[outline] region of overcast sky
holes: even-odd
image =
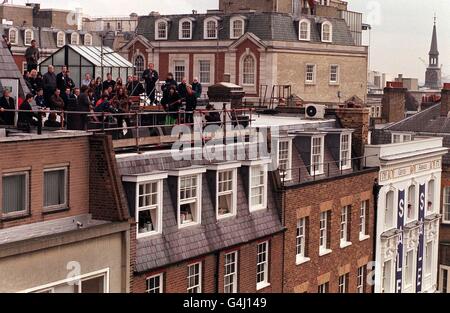
[[[450,0],[348,0],[350,10],[364,12],[364,21],[372,24],[371,39],[371,68],[377,70],[395,75],[401,73],[410,77],[417,77],[420,81],[424,80],[425,65],[419,60],[419,56],[428,62],[428,53],[430,46],[434,12],[436,12],[438,21],[438,36],[440,55],[440,62],[443,66],[444,75],[450,76],[450,22]],[[157,11],[164,14],[183,13],[188,13],[195,9],[200,12],[218,7],[218,0],[82,0],[70,0],[66,1],[56,0],[29,1],[30,2],[40,2],[43,7],[51,7],[69,9],[73,9],[77,7],[82,7],[84,13],[95,16],[102,15],[127,15],[133,11],[141,15],[147,14],[151,11]],[[25,3],[25,0],[13,0],[14,4]],[[368,44],[368,35],[366,39]]]

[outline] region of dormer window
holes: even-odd
[[[57,33],[57,47],[63,47],[65,44],[65,33],[61,31]]]
[[[89,46],[93,45],[92,44],[92,35],[90,34],[85,34],[84,39],[84,45]]]
[[[79,34],[75,32],[71,34],[71,45],[78,45],[79,43]]]
[[[240,17],[235,17],[230,20],[230,38],[233,39],[237,39],[241,37],[244,33],[245,23],[244,19]]]
[[[237,169],[241,166],[241,162],[231,162],[229,163],[223,163],[209,166],[207,170],[211,170],[216,182],[215,191],[216,189],[216,213],[217,219],[221,219],[237,215],[236,214],[237,200]]]
[[[392,143],[399,143],[408,142],[412,140],[412,138],[411,134],[397,133],[392,133]]]
[[[272,162],[271,159],[262,159],[256,160],[245,161],[241,163],[248,168],[248,174],[246,175],[248,178],[249,209],[251,213],[252,212],[267,209],[267,187],[268,185],[267,180],[268,164]]]
[[[217,39],[218,37],[218,22],[217,18],[213,17],[211,17],[204,20],[204,39]]]
[[[202,173],[206,173],[206,168],[199,166],[194,166],[170,171],[169,176],[176,176],[177,190],[177,213],[178,227],[181,228],[200,224],[201,222],[202,177]]]
[[[160,19],[155,22],[155,39],[158,40],[167,40],[168,38],[168,21],[164,19]]]
[[[26,31],[25,29],[24,36],[24,44],[27,46],[31,46],[31,43],[34,38],[34,35],[32,30],[31,29],[27,29]]]
[[[291,180],[292,168],[292,140],[288,139],[290,140],[283,140],[279,141],[278,146],[278,167],[282,181],[287,181]]]
[[[322,32],[321,30],[322,37],[321,35],[322,41],[323,42],[332,42],[332,25],[329,21],[325,21],[327,22],[322,23],[322,28],[321,26]]]
[[[168,176],[166,172],[159,172],[150,174],[124,176],[123,180],[125,184],[131,184],[132,187],[126,188],[134,191],[129,196],[133,197],[135,195],[132,202],[128,203],[134,203],[137,235],[137,239],[144,237],[162,233],[163,182]]]
[[[11,45],[17,45],[18,41],[18,30],[16,28],[13,28],[9,29],[9,41]]]
[[[308,41],[310,41],[311,26],[311,22],[307,19],[304,19],[300,21],[299,26],[299,40]]]
[[[324,137],[322,136],[313,136],[311,142],[311,175],[319,175],[323,174],[324,170]]]
[[[192,39],[192,22],[190,19],[186,18],[179,21],[179,39],[182,40],[188,40]]]
[[[352,168],[351,167],[351,134],[348,133],[344,134],[341,134],[340,147],[340,166],[343,170]]]

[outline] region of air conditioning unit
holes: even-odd
[[[308,119],[323,119],[325,115],[325,111],[326,107],[325,105],[309,104],[307,104],[305,110],[305,118]]]

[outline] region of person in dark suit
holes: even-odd
[[[156,89],[155,88],[157,82],[159,78],[159,74],[158,73],[154,68],[154,64],[150,62],[148,69],[146,69],[143,73],[143,79],[145,80],[146,90],[147,95],[151,101],[151,104],[154,104],[155,100]]]
[[[31,94],[27,94],[25,100],[21,105],[19,109],[22,111],[28,111],[26,112],[19,112],[18,117],[17,128],[25,131],[29,131],[31,126],[36,126],[38,125],[37,116],[33,111],[32,113],[32,106],[31,104],[33,100],[33,95]]]
[[[6,112],[3,110],[14,110],[15,108],[15,102],[13,98],[11,97],[10,92],[6,87],[3,91],[3,97],[0,98],[0,124],[5,125],[14,125],[14,122],[15,112]]]
[[[68,67],[64,66],[63,65],[62,70],[59,74],[56,75],[56,79],[57,87],[59,90],[64,91],[66,88],[67,84],[66,79],[67,81],[67,74],[66,76],[67,68]]]

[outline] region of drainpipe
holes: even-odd
[[[378,184],[378,180],[377,178],[374,182],[373,188],[374,206],[374,222],[373,243],[373,260],[374,262],[376,257],[377,239],[377,231],[378,211],[378,202],[379,192],[381,188],[382,187]],[[375,286],[373,286],[372,291],[372,293],[375,293]]]
[[[218,294],[219,292],[219,275],[220,257],[220,251],[217,251],[215,254],[216,261],[215,276],[214,274],[215,282],[215,293]]]

